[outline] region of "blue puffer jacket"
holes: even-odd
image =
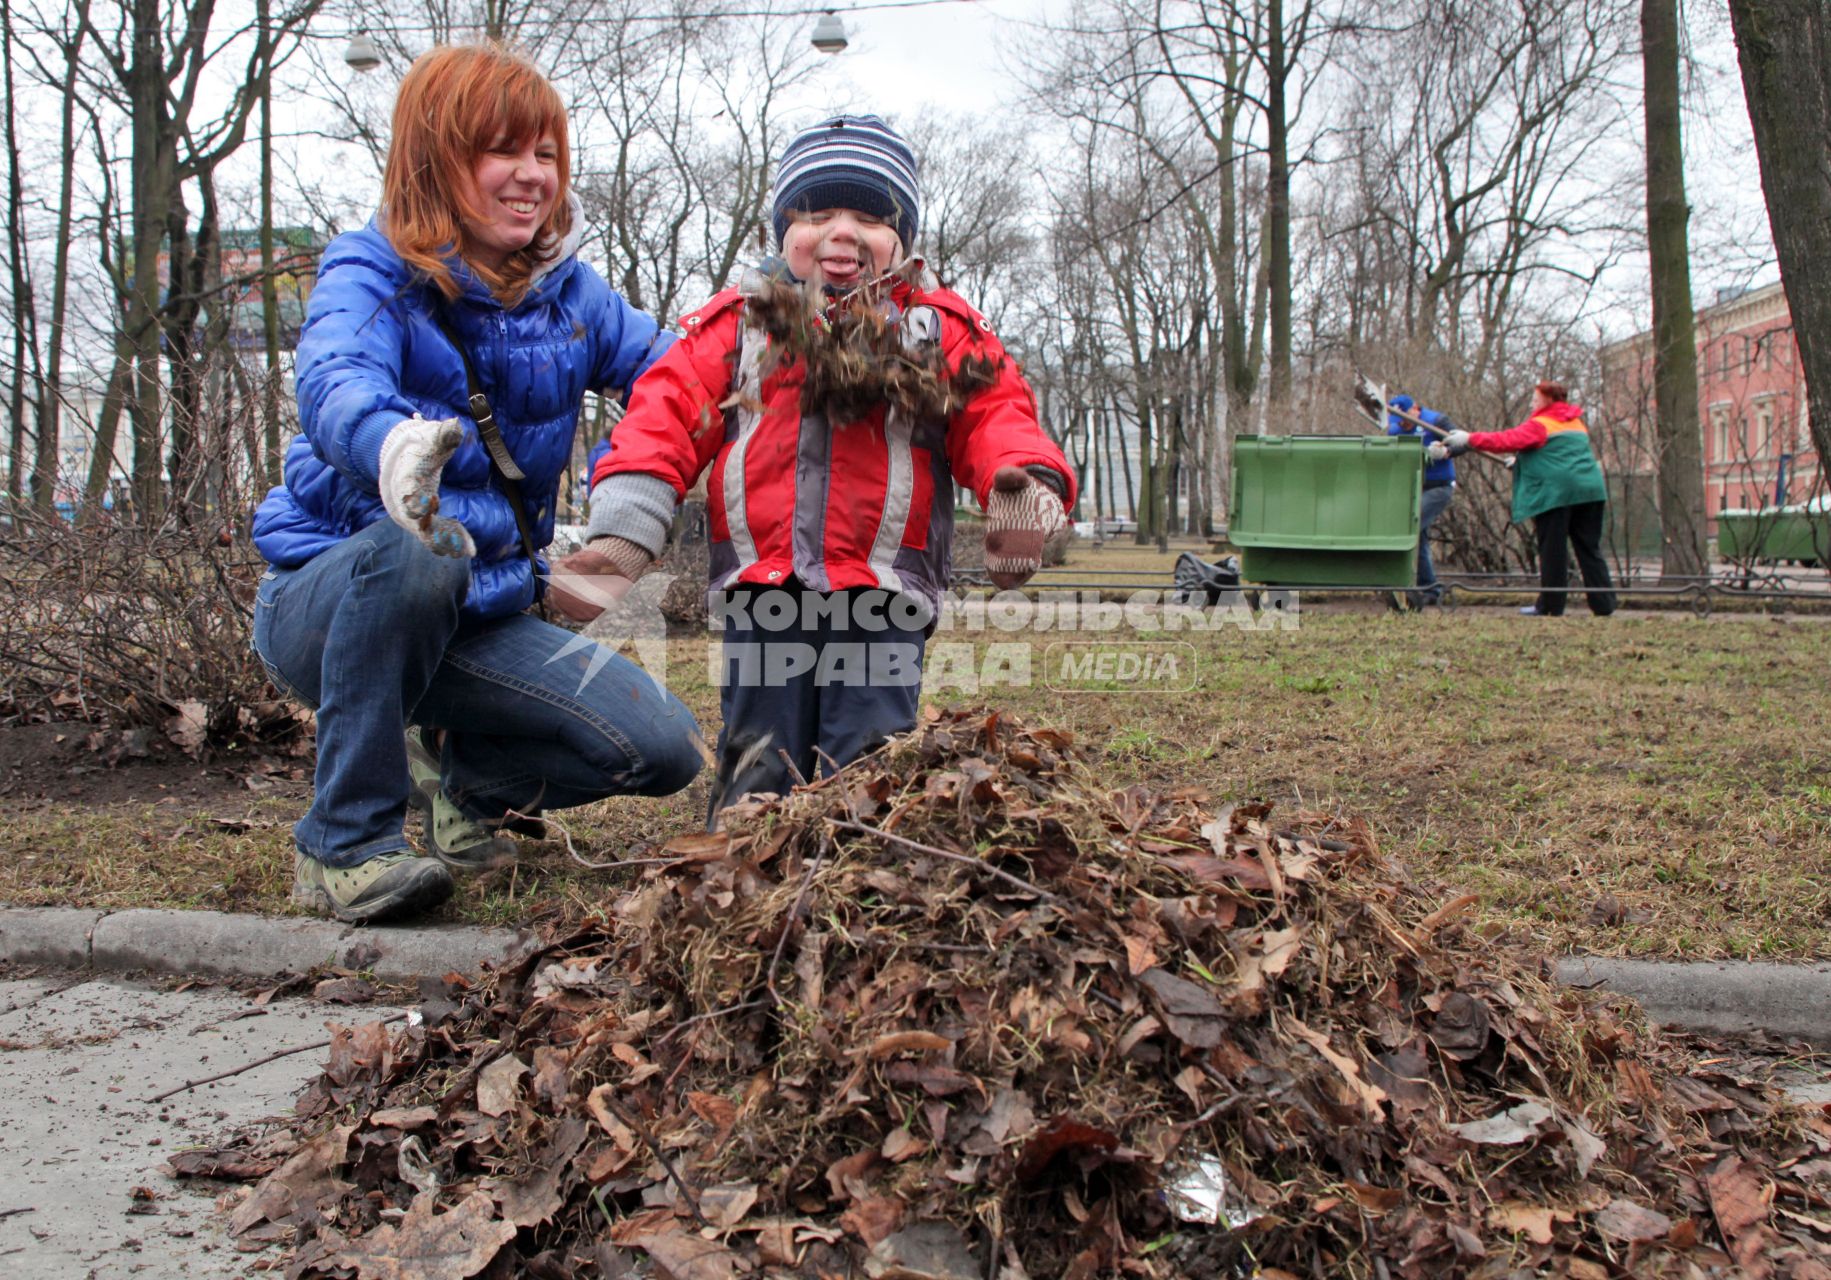
[[[407,416],[460,420],[467,437],[441,474],[440,512],[460,520],[478,545],[464,614],[486,618],[512,615],[533,603],[537,590],[507,497],[492,484],[488,456],[469,413],[464,365],[430,313],[439,291],[414,275],[373,221],[367,228],[335,238],[322,257],[296,356],[296,378],[302,433],[292,442],[285,461],[284,484],[271,490],[254,515],[255,547],[275,567],[295,568],[386,515],[378,493],[379,453],[386,432]],[[631,308],[575,253],[583,222],[575,204],[572,232],[549,268],[514,310],[505,310],[484,285],[454,258],[454,274],[464,291],[445,311],[470,353],[506,444],[524,474],[521,491],[537,549],[551,541],[558,484],[570,456],[583,395],[587,389],[626,389],[674,340],[648,316]]]

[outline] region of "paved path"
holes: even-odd
[[[301,1000],[276,1000],[257,1013],[253,1000],[220,987],[201,987],[178,993],[107,980],[55,976],[0,982],[0,1216],[0,1276],[31,1280],[111,1280],[128,1277],[216,1280],[262,1275],[251,1266],[279,1255],[240,1254],[226,1236],[213,1200],[226,1186],[173,1180],[159,1168],[170,1152],[222,1138],[238,1126],[287,1111],[295,1094],[322,1066],[325,1050],[302,1052],[149,1106],[142,1099],[178,1084],[249,1062],[280,1049],[326,1039],[325,1021],[368,1021],[392,1011],[374,1006],[348,1008]],[[135,1214],[134,1188],[149,1188],[155,1197]]]

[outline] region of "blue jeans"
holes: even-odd
[[[469,560],[436,556],[391,521],[381,520],[296,569],[271,569],[261,582],[255,606],[253,645],[278,688],[317,711],[316,795],[294,832],[299,851],[336,868],[407,848],[403,826],[410,785],[403,731],[409,722],[446,732],[441,761],[443,790],[468,816],[481,820],[575,806],[620,794],[666,795],[687,787],[701,765],[697,724],[689,711],[633,663],[614,655],[592,676],[587,665],[604,654],[567,631],[525,614],[480,621],[458,613],[471,581]]]
[[[1417,589],[1410,594],[1415,605],[1436,604],[1442,596],[1430,551],[1429,534],[1431,526],[1449,506],[1454,493],[1453,486],[1448,484],[1424,490],[1421,495],[1420,516],[1420,530],[1417,565]]]

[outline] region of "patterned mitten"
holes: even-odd
[[[572,553],[554,564],[548,578],[549,600],[564,616],[579,622],[590,622],[624,594],[647,569],[652,558],[648,551],[630,540],[615,536],[594,538],[585,548]]]
[[[443,467],[464,440],[463,427],[454,419],[431,421],[415,417],[402,420],[385,435],[380,449],[379,492],[388,515],[437,555],[468,558],[476,556],[475,541],[459,521],[439,515],[439,480]]]
[[[1044,543],[1065,525],[1066,519],[1062,499],[1046,485],[1021,467],[1005,466],[996,471],[986,506],[985,566],[993,583],[1000,591],[1021,586],[1042,566]]]

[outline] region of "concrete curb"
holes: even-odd
[[[321,963],[372,971],[381,979],[400,983],[453,971],[475,975],[485,963],[501,964],[535,942],[529,931],[463,926],[356,927],[323,920],[198,911],[140,909],[112,912],[67,908],[0,908],[0,963],[105,971],[148,971],[253,979],[306,971]],[[1556,964],[1559,980],[1578,987],[1601,987],[1638,1000],[1652,1019],[1704,1032],[1737,1033],[1760,1031],[1831,1048],[1831,963],[1796,965],[1733,961],[1673,962],[1567,956]]]
[[[1681,962],[1630,960],[1595,957],[1567,957],[1556,963],[1559,980],[1578,987],[1601,987],[1637,999],[1652,1019],[1702,1032],[1739,1033],[1757,1031],[1831,1048],[1831,964],[1787,964],[1733,961]]]
[[[142,909],[113,912],[59,908],[0,908],[0,962],[103,971],[146,971],[255,979],[305,971],[322,964],[372,971],[380,979],[398,983],[451,972],[476,974],[485,962],[501,964],[534,942],[529,932],[459,925],[370,928],[319,920],[200,911]]]

